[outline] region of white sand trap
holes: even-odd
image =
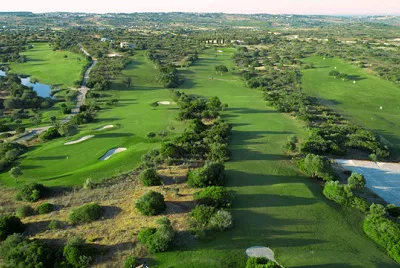
[[[115,148],[108,150],[106,154],[102,156],[99,160],[108,160],[113,155],[127,150],[127,148],[119,147],[120,148]]]
[[[93,135],[86,135],[88,136],[81,137],[81,138],[77,140],[64,143],[64,145],[70,145],[79,143],[89,139],[95,136]]]
[[[97,131],[98,131],[106,129],[112,128],[115,126],[113,125],[107,125],[94,129]]]
[[[336,161],[339,165],[348,170],[362,174],[363,174],[366,180],[366,186],[372,191],[389,203],[392,203],[400,207],[400,163],[378,162],[377,163],[370,161],[356,160],[340,159],[336,159]]]
[[[221,50],[217,50],[218,53],[223,53],[223,51]]]
[[[174,102],[166,101],[160,101],[156,103],[163,105],[167,105],[176,104]]]
[[[246,248],[246,252],[247,256],[252,257],[264,257],[272,261],[276,262],[276,261],[274,257],[274,253],[270,248],[262,246],[254,246],[247,249]]]

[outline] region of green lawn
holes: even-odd
[[[175,120],[177,114],[175,105],[166,106],[161,105],[157,108],[151,108],[150,103],[157,101],[167,100],[171,101],[169,91],[154,84],[154,68],[152,64],[146,61],[144,54],[139,54],[134,57],[134,62],[126,68],[121,76],[131,76],[133,80],[132,88],[127,88],[121,82],[122,77],[117,78],[112,89],[104,93],[108,95],[103,101],[116,98],[120,101],[116,106],[106,108],[99,113],[97,122],[81,127],[81,134],[68,138],[62,138],[39,145],[24,155],[20,161],[20,166],[24,174],[19,179],[20,183],[35,181],[51,186],[58,185],[80,185],[89,177],[95,180],[107,178],[134,169],[140,162],[141,156],[150,149],[160,145],[161,139],[157,138],[152,142],[147,139],[146,134],[151,131],[157,133],[165,129],[169,134],[166,139],[172,138],[183,129],[183,124]],[[113,156],[110,160],[98,161],[100,157],[110,149],[116,147],[125,147],[129,150]],[[73,145],[64,145],[65,141],[74,140],[86,135],[96,135],[92,139]],[[10,185],[16,185],[7,173],[3,173],[0,177],[3,184]],[[94,131],[95,128],[111,124],[116,125],[120,123],[120,127],[102,131]],[[176,128],[171,131],[170,126]]]
[[[80,80],[80,74],[84,65],[86,64],[87,60],[83,54],[77,54],[67,51],[53,51],[52,47],[47,43],[33,43],[34,47],[20,54],[27,56],[27,62],[22,64],[18,63],[12,63],[10,66],[13,73],[28,75],[44,84],[57,85],[60,87],[74,87],[72,83],[76,80]],[[63,57],[67,54],[67,58]]]
[[[314,63],[316,68],[305,70],[303,72],[302,87],[307,94],[317,97],[325,104],[338,111],[342,114],[348,116],[353,122],[373,131],[382,137],[393,149],[394,156],[400,158],[400,101],[400,88],[391,82],[383,80],[375,76],[360,68],[334,58],[310,57],[304,61]],[[351,78],[348,82],[333,78],[327,74],[335,68],[338,72],[349,74]]]
[[[384,252],[364,235],[360,226],[362,215],[355,210],[342,208],[338,205],[325,199],[320,186],[300,174],[292,163],[283,156],[282,147],[288,135],[302,136],[304,132],[299,124],[289,116],[279,113],[265,105],[261,92],[245,88],[237,75],[217,76],[213,71],[215,66],[222,64],[232,68],[231,60],[232,50],[225,49],[216,59],[213,53],[203,54],[193,67],[182,71],[187,79],[183,87],[187,93],[196,94],[203,96],[219,96],[224,103],[229,103],[229,109],[222,115],[233,124],[233,130],[231,143],[232,159],[227,165],[227,186],[237,194],[233,210],[235,221],[235,229],[219,235],[212,242],[191,242],[187,248],[164,253],[156,254],[154,258],[157,267],[243,267],[246,259],[244,252],[247,247],[257,245],[270,246],[275,252],[278,260],[286,267],[396,267],[394,263]],[[215,78],[227,80],[221,81]]]

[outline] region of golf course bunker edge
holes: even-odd
[[[121,147],[116,147],[118,148],[113,148],[107,151],[103,156],[98,159],[101,160],[101,161],[110,159],[113,155],[127,150],[127,148]]]

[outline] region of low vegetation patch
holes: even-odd
[[[140,197],[137,201],[135,205],[136,209],[138,209],[140,213],[146,216],[156,215],[161,213],[162,212],[163,212],[166,207],[164,199],[164,197],[161,193],[153,191],[149,191]]]
[[[163,217],[157,221],[158,228],[147,228],[140,231],[138,235],[138,239],[142,244],[146,246],[149,252],[153,253],[158,252],[162,252],[167,250],[170,244],[173,239],[175,234],[173,229],[171,223],[167,217]]]
[[[72,211],[69,216],[69,220],[72,224],[76,224],[89,223],[96,220],[100,219],[103,213],[103,209],[102,208],[99,204],[95,203],[90,203],[92,204],[87,204],[77,208],[73,210]]]
[[[44,197],[47,191],[47,189],[44,185],[36,183],[32,183],[22,186],[22,187],[18,192],[15,199],[19,200],[31,202],[35,202],[39,200]]]

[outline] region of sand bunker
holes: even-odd
[[[166,101],[160,101],[156,103],[163,105],[167,105],[176,104],[174,102]]]
[[[118,148],[114,148],[107,151],[107,153],[102,156],[99,160],[108,160],[113,155],[124,151],[128,149],[126,148],[120,147]]]
[[[367,161],[359,160],[337,159],[336,160],[337,163],[344,168],[351,171],[363,174],[366,180],[366,186],[372,191],[388,202],[400,206],[400,163],[378,162]]]
[[[265,257],[270,260],[276,262],[275,258],[274,257],[274,253],[270,248],[262,246],[254,246],[247,249],[246,248],[246,252],[247,256],[252,257]]]
[[[113,125],[107,125],[94,129],[97,131],[98,131],[106,129],[112,128],[115,126]]]
[[[220,50],[217,50],[218,53],[222,53],[224,51]]]
[[[70,145],[79,143],[89,139],[95,136],[93,135],[86,135],[88,136],[81,137],[81,138],[77,140],[64,143],[64,145]]]

